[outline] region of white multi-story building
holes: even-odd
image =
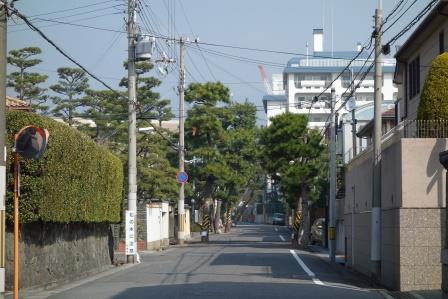
[[[325,52],[323,46],[323,29],[314,29],[314,44],[313,55],[292,58],[288,62],[281,77],[283,81],[283,91],[276,90],[272,95],[266,95],[263,99],[264,108],[267,115],[267,125],[270,125],[270,118],[286,112],[308,115],[310,128],[324,128],[330,119],[330,106],[331,88],[335,88],[336,94],[336,110],[342,105],[346,97],[350,92],[352,76],[356,77],[359,72],[358,79],[353,82],[357,85],[364,72],[373,61],[373,56],[369,58],[370,52],[359,53],[362,48],[360,43],[355,51],[332,52]],[[393,83],[393,79],[395,67],[395,59],[383,58],[383,100],[396,100],[397,90]],[[357,108],[373,102],[374,96],[373,67],[355,93]],[[359,54],[358,58],[350,64],[350,68],[340,75],[350,61]],[[279,75],[273,75],[273,84],[277,89]],[[341,108],[340,114],[346,113],[345,108]],[[335,80],[331,87],[327,89],[333,80]],[[313,99],[318,96],[317,101],[313,103]]]

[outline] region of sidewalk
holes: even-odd
[[[413,291],[409,292],[388,291],[384,289],[379,292],[387,299],[401,298],[424,299],[443,299],[442,291],[440,290]],[[320,246],[314,245],[310,245],[309,248],[311,251],[329,263],[329,253],[328,249]],[[336,255],[336,264],[343,266],[345,265],[345,257],[342,255]],[[363,277],[367,280],[369,278]]]

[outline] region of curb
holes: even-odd
[[[127,264],[119,266],[110,266],[113,268],[98,273],[90,276],[85,277],[70,283],[61,285],[46,289],[40,288],[36,288],[20,290],[21,297],[29,299],[41,299],[64,292],[91,282],[104,277],[114,274],[123,270],[129,269],[140,264],[135,263],[133,264]],[[10,299],[12,298],[12,292],[5,292],[5,298]]]

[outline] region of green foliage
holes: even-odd
[[[26,47],[18,50],[10,50],[7,58],[7,62],[19,70],[11,73],[7,77],[7,87],[12,87],[17,94],[17,97],[21,100],[29,102],[36,111],[45,112],[49,109],[45,104],[47,100],[46,89],[38,86],[47,80],[48,76],[34,72],[30,72],[27,70],[41,63],[40,59],[33,58],[37,55],[41,54],[41,49],[37,47]]]
[[[55,96],[51,98],[55,106],[52,111],[53,114],[60,117],[71,126],[75,125],[74,117],[76,117],[78,113],[78,109],[84,105],[83,103],[82,96],[89,86],[87,77],[85,72],[78,68],[61,67],[57,69],[59,80],[57,84],[50,86],[50,89],[61,96]]]
[[[172,166],[167,156],[168,154],[167,148],[168,148],[167,140],[163,138],[158,134],[152,133],[153,134],[143,133],[139,135],[137,146],[138,153],[137,151],[138,198],[143,201],[156,199],[176,202],[178,197],[179,186],[176,180],[177,169]],[[169,132],[165,131],[163,133],[169,136]]]
[[[163,121],[168,120],[174,117],[169,106],[170,101],[166,99],[160,99],[160,94],[152,90],[161,84],[160,80],[154,77],[148,76],[144,76],[153,69],[153,64],[146,62],[138,62],[136,65],[136,69],[137,77],[136,82],[139,114],[140,114],[140,118],[149,119],[154,119],[159,121],[159,125]],[[128,82],[127,78],[123,78],[120,83],[120,87],[128,87]],[[125,62],[124,66],[127,70],[127,62]]]
[[[50,136],[48,147],[42,158],[38,160],[21,160],[21,195],[20,206],[21,222],[26,223],[35,221],[58,222],[62,223],[75,222],[119,222],[123,196],[123,166],[119,159],[105,149],[96,145],[91,139],[66,125],[35,114],[15,111],[7,113],[8,149],[12,146],[14,136],[21,127],[32,124],[49,130]],[[8,219],[11,219],[12,202],[11,189],[11,176],[9,176],[9,190],[7,200]],[[10,165],[12,162],[12,157],[10,151],[8,155]]]
[[[172,133],[159,127],[156,131],[137,133],[137,171],[138,199],[143,202],[155,199],[174,201],[178,198],[178,185],[175,178],[178,170],[172,166],[177,162],[171,163],[168,156],[174,154],[174,149],[170,146],[177,141],[171,141],[174,137]],[[121,97],[109,90],[93,90],[87,89],[85,92],[86,96],[81,100],[85,111],[79,115],[85,118],[93,120],[96,124],[95,128],[84,126],[77,127],[93,138],[97,143],[105,146],[118,155],[126,165],[128,157],[128,109],[127,94],[123,93]],[[151,127],[150,120],[158,120],[160,126],[163,121],[171,119],[173,115],[169,106],[170,100],[160,100],[160,95],[152,90],[161,83],[157,78],[143,76],[153,68],[152,64],[145,62],[141,62],[136,65],[138,76],[137,80],[138,110],[137,128]],[[123,78],[119,86],[127,87],[127,78]],[[127,62],[123,64],[127,69]],[[127,184],[127,176],[124,180]],[[129,175],[126,170],[125,176]]]
[[[417,119],[422,120],[438,120],[442,119],[444,120],[448,119],[448,90],[446,87],[448,84],[448,53],[445,52],[434,59],[425,82],[421,95],[421,97],[417,115]]]
[[[311,199],[315,201],[319,201],[326,184],[326,168],[324,147],[321,143],[321,137],[319,132],[307,128],[308,119],[305,116],[296,114],[287,113],[271,118],[272,122],[270,126],[263,129],[260,142],[262,146],[262,152],[263,166],[274,181],[279,183],[281,191],[291,206],[295,205],[299,197],[305,191],[310,194]]]
[[[186,101],[192,103],[193,107],[188,112],[188,117],[186,121],[186,137],[189,159],[195,159],[200,162],[188,167],[195,184],[195,193],[197,201],[203,203],[212,198],[224,200],[224,207],[229,206],[239,198],[246,188],[258,188],[261,170],[257,159],[256,132],[255,124],[256,118],[256,107],[248,102],[242,103],[230,103],[229,98],[229,89],[219,82],[209,82],[204,84],[196,83],[189,85],[185,97]]]

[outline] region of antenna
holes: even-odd
[[[307,41],[306,46],[306,66],[309,66],[309,45]]]
[[[334,50],[334,7],[332,4],[331,9],[331,55],[333,58]]]
[[[324,31],[325,33],[325,14],[326,0],[322,0],[322,28]]]

